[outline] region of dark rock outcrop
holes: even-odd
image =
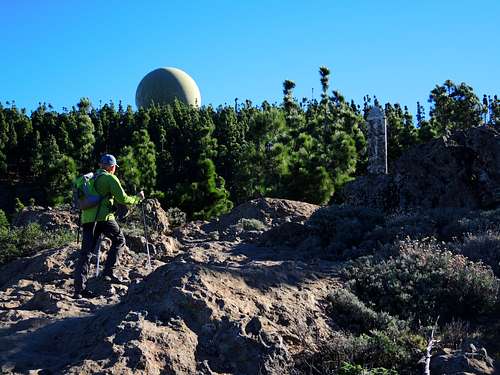
[[[72,230],[76,230],[78,223],[78,214],[69,210],[69,207],[65,206],[53,208],[46,208],[39,206],[27,206],[14,218],[13,223],[14,226],[25,226],[30,223],[37,223],[44,229],[49,230],[53,230],[62,228]]]
[[[484,208],[493,207],[500,203],[500,130],[489,126],[484,126],[462,131],[457,131],[450,136],[437,139],[425,144],[418,145],[412,148],[396,161],[392,172],[388,175],[371,175],[360,177],[345,187],[343,193],[346,203],[352,205],[374,207],[389,211],[401,209],[447,207]]]

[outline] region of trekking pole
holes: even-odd
[[[101,237],[101,233],[99,236],[96,242],[95,233],[96,228],[97,224],[97,221],[101,206],[102,200],[102,198],[99,202],[94,220],[92,232],[92,248],[96,253],[96,247],[95,249],[96,243],[98,247],[97,250],[96,272],[96,276],[98,276],[99,271],[100,251]]]
[[[81,222],[81,211],[80,211],[78,216],[78,220],[77,237],[77,242],[76,240],[77,245],[78,245],[80,238]]]
[[[144,202],[141,202],[142,214],[143,220],[144,234],[146,242],[146,249],[148,260],[148,268],[151,269],[151,261],[149,249],[149,245],[147,229],[145,213],[144,206]]]

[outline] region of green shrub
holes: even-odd
[[[366,233],[374,229],[375,227],[384,225],[384,217],[382,213],[375,209],[344,206],[330,206],[316,210],[306,223],[306,225],[319,235],[322,239],[323,243],[330,250],[334,252],[341,252],[347,248],[361,243]]]
[[[261,231],[267,228],[266,227],[260,220],[256,219],[253,219],[243,218],[239,220],[238,224],[243,230],[248,231]]]
[[[21,212],[25,207],[25,206],[22,202],[17,196],[15,199],[15,212],[16,214]]]
[[[358,297],[348,290],[343,288],[337,288],[327,296],[329,303],[328,311],[334,322],[342,328],[357,333],[365,333],[375,329],[383,330],[391,328],[396,328],[401,330],[406,328],[404,322],[398,321],[385,312],[378,313],[368,307],[358,299]]]
[[[0,228],[0,266],[15,259],[21,257],[29,256],[41,250],[61,246],[70,242],[74,239],[74,234],[67,230],[47,231],[42,229],[39,224],[31,223],[24,227],[6,228]]]
[[[359,260],[345,269],[345,274],[354,293],[363,301],[372,303],[379,309],[401,318],[426,321],[441,316],[441,321],[447,321],[453,318],[472,319],[491,310],[497,301],[499,284],[490,268],[480,263],[471,262],[461,255],[456,255],[444,250],[434,241],[406,240],[399,245],[399,255],[376,263],[373,258]]]
[[[383,331],[374,330],[368,335],[362,335],[357,339],[364,343],[363,350],[358,353],[358,358],[356,363],[361,363],[369,367],[379,366],[392,369],[402,367],[406,367],[411,364],[414,350],[413,343],[409,342],[406,335],[394,333],[391,334]]]
[[[344,362],[340,368],[338,372],[339,375],[398,375],[397,371],[393,370],[389,370],[381,367],[377,368],[367,369],[359,365],[354,365],[350,363]]]
[[[342,371],[368,371],[365,369],[371,369],[379,372],[364,372],[368,374],[392,374],[396,373],[407,374],[415,374],[417,363],[426,344],[423,338],[412,334],[408,331],[380,331],[374,330],[367,334],[356,336],[348,333],[336,332],[330,340],[313,353],[298,356],[295,363],[294,374],[322,375],[327,374],[338,374]]]

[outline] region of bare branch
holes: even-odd
[[[431,336],[429,340],[428,345],[426,349],[426,360],[425,364],[424,375],[430,375],[430,369],[431,353],[433,346],[433,345],[438,341],[434,339],[434,333],[437,327],[439,316],[438,316],[431,332]]]

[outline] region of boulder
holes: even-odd
[[[460,350],[443,349],[431,358],[431,362],[430,366],[431,374],[455,374],[460,375],[465,374],[488,375],[496,374],[493,359],[488,356],[485,349],[483,347],[481,351],[475,352],[467,352]]]
[[[211,221],[208,223],[201,223],[198,230],[209,236],[216,237],[221,240],[234,241],[235,239],[249,242],[258,240],[263,233],[270,229],[285,223],[304,223],[320,206],[302,202],[283,199],[267,198],[258,198],[235,207],[231,212]]]

